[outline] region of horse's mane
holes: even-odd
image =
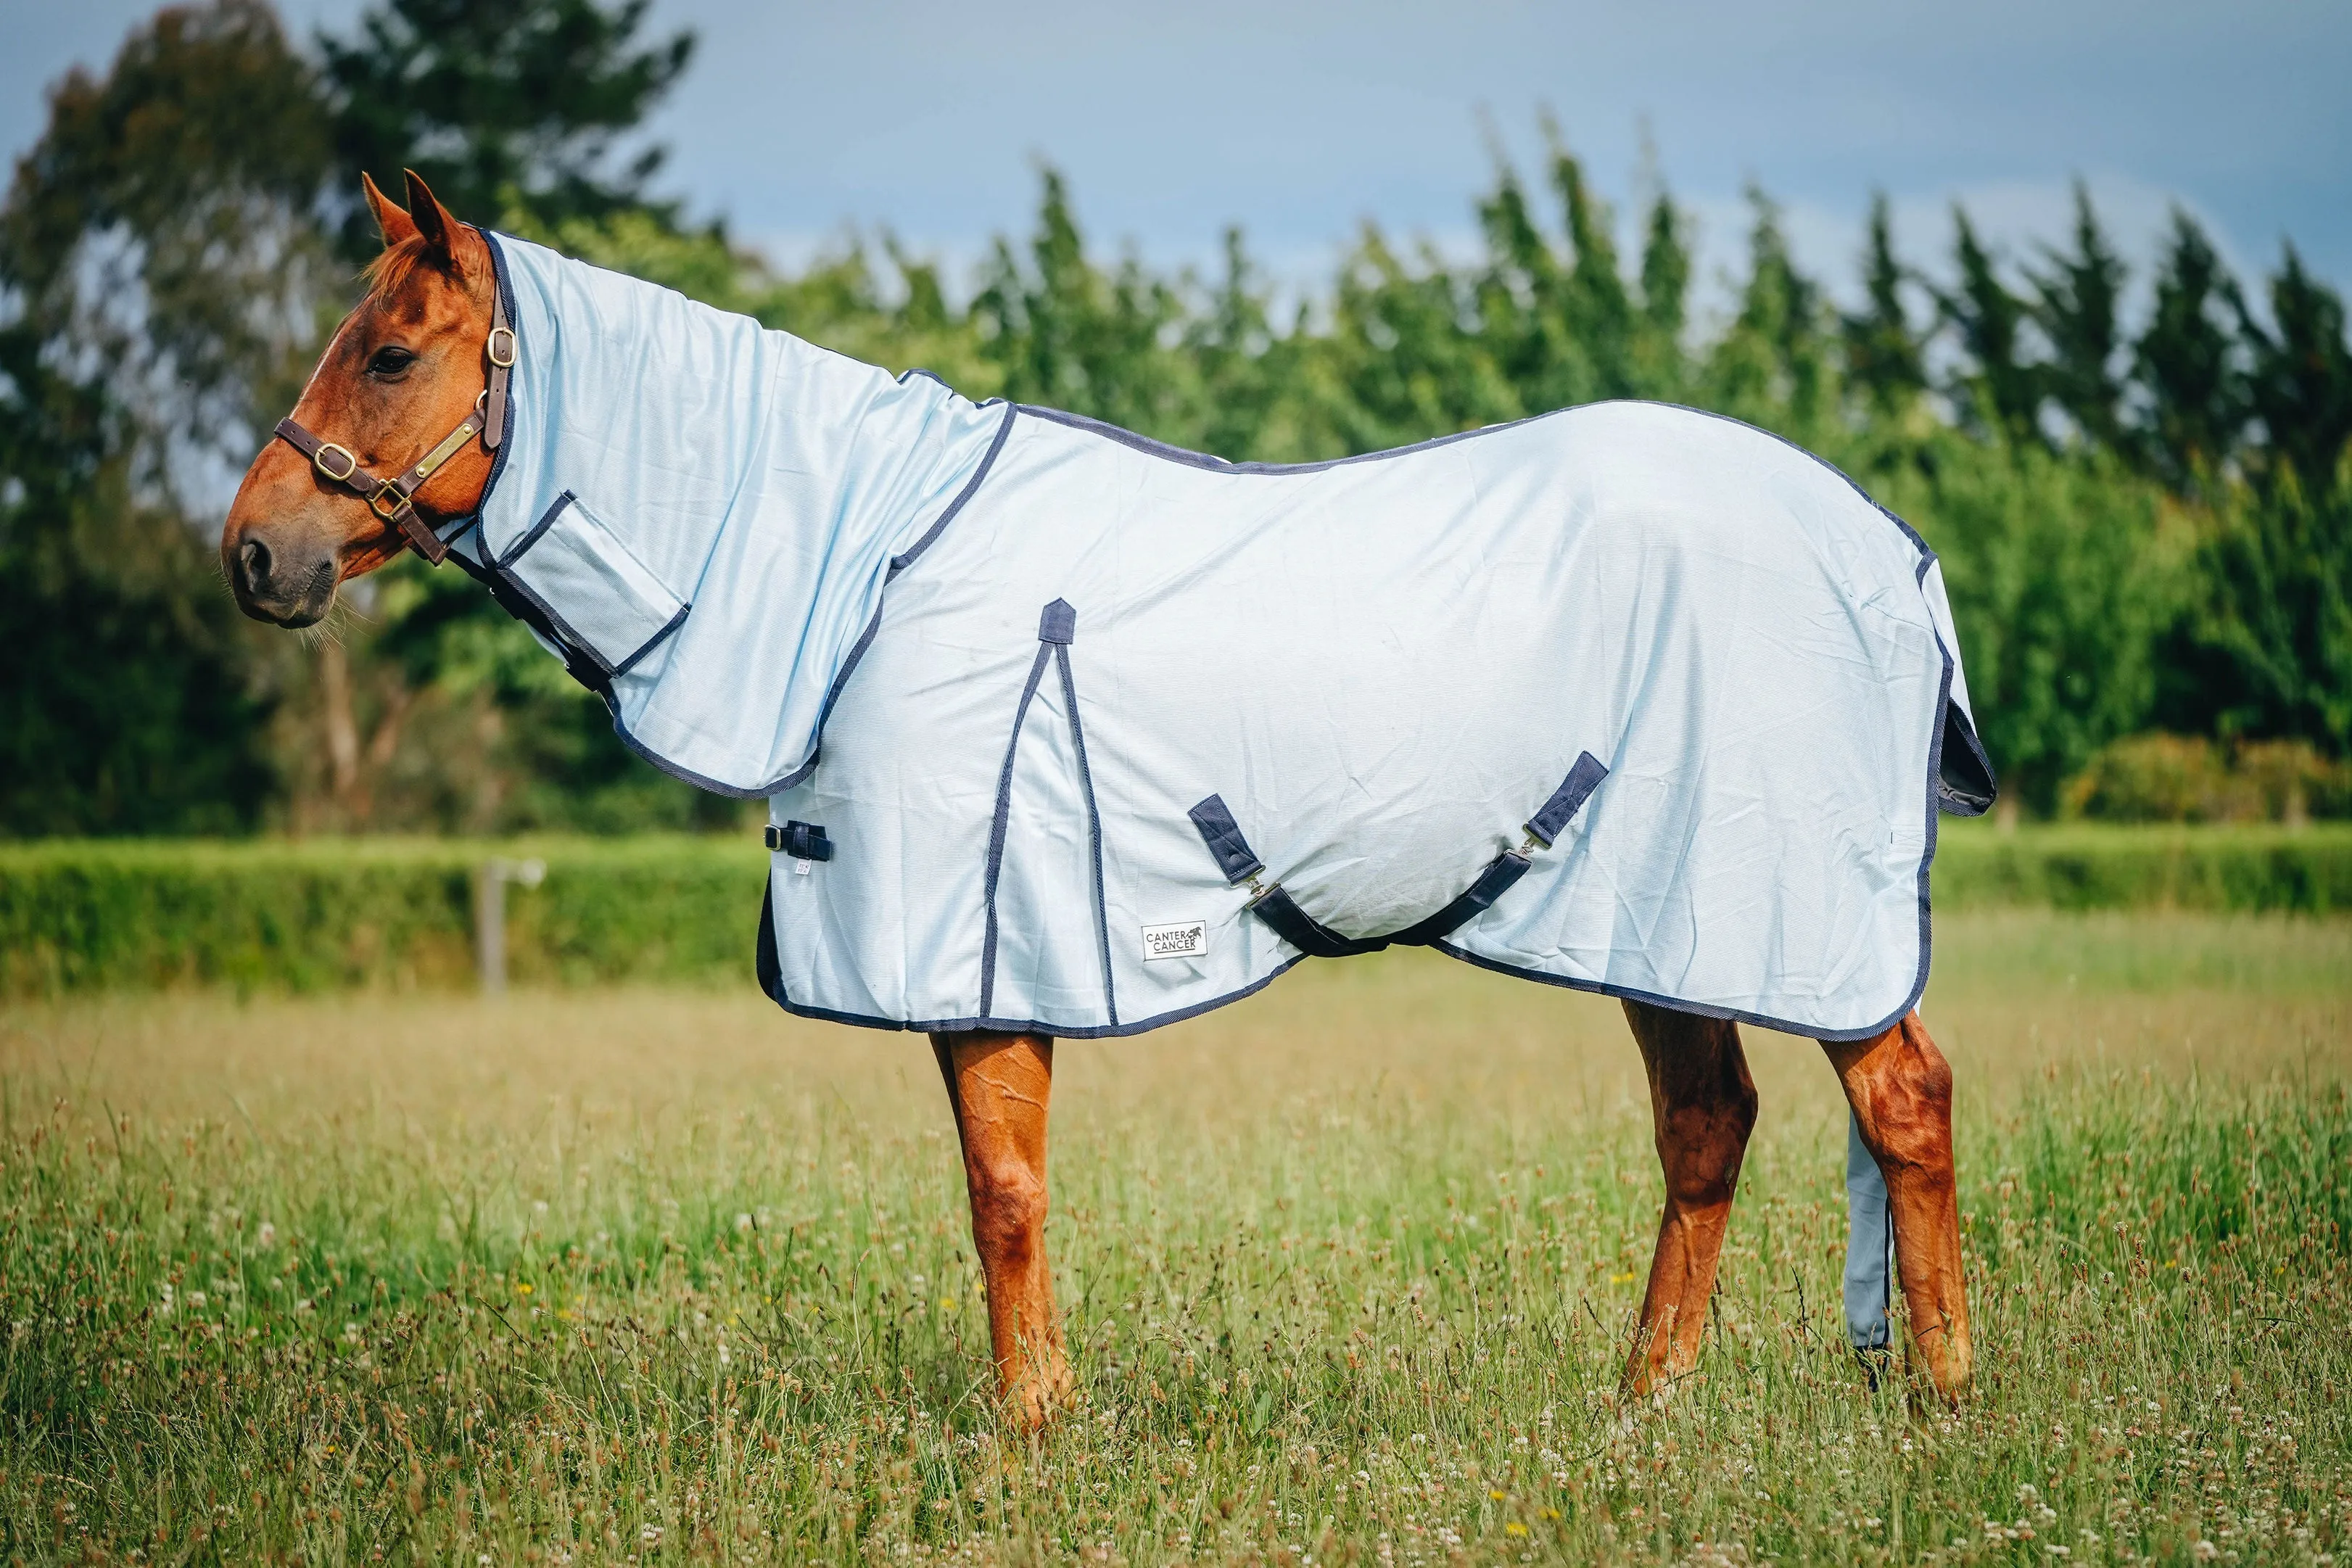
[[[367,265],[361,276],[365,289],[364,302],[377,302],[399,291],[424,260],[428,246],[420,235],[411,235],[389,246]]]
[[[366,266],[360,277],[365,289],[362,303],[377,303],[397,293],[421,266],[429,265],[427,258],[430,247],[421,235],[412,234],[390,245]],[[462,289],[471,288],[472,280],[461,274],[457,279]]]

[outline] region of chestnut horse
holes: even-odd
[[[291,627],[315,624],[329,611],[341,581],[383,566],[411,543],[437,560],[436,531],[478,510],[493,466],[482,432],[499,398],[485,398],[486,374],[501,394],[513,343],[493,342],[494,267],[481,233],[455,220],[412,173],[406,211],[364,185],[387,247],[371,270],[369,294],[335,331],[290,418],[248,469],[225,525],[221,556],[238,604],[251,616]],[[1071,1382],[1045,1249],[1046,1140],[1054,1041],[1033,1035],[934,1034],[932,1044],[958,1128],[1001,1390],[1016,1420],[1041,1421]],[[1634,1394],[1661,1393],[1696,1367],[1738,1173],[1758,1107],[1737,1024],[1629,1000],[1623,1005],[1647,1073],[1665,1191],[1663,1216],[1624,1385]],[[1956,1196],[1949,1067],[1914,1012],[1874,1039],[1822,1043],[1852,1107],[1861,1140],[1885,1176],[1914,1361],[1946,1397],[1956,1396],[1970,1378],[1971,1351]]]

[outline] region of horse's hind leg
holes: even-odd
[[[1823,1044],[1853,1110],[1863,1142],[1885,1177],[1900,1280],[1909,1316],[1911,1346],[1940,1393],[1956,1396],[1970,1380],[1972,1352],[1962,1267],[1950,1115],[1953,1080],[1948,1065],[1914,1013],[1870,1041]]]
[[[1636,1394],[1657,1392],[1695,1368],[1744,1150],[1756,1119],[1758,1100],[1735,1025],[1627,1000],[1623,1007],[1643,1057],[1651,1091],[1655,1142],[1664,1173],[1666,1200],[1641,1316],[1641,1334],[1625,1373],[1626,1386]]]
[[[985,1280],[992,1343],[1003,1398],[1015,1420],[1034,1427],[1070,1386],[1063,1334],[1055,1310],[1044,1234],[1047,1208],[1046,1131],[1052,1072],[1052,1040],[1034,1037],[961,1033],[931,1037],[958,1126],[971,1209],[973,1238]]]

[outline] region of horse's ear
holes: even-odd
[[[418,227],[409,213],[391,201],[364,171],[362,176],[364,196],[387,248],[418,233]]]
[[[438,201],[421,177],[413,170],[404,170],[410,213],[416,228],[425,241],[430,255],[445,268],[453,268],[457,258],[456,237],[461,226]]]

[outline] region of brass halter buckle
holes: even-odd
[[[394,482],[386,481],[367,499],[370,509],[379,520],[387,523],[396,523],[411,505],[411,498]],[[384,503],[387,497],[392,498],[392,503],[388,510]]]
[[[516,364],[519,353],[519,342],[513,329],[504,326],[493,326],[486,342],[485,352],[489,363],[498,368],[510,368]],[[500,353],[500,339],[504,340],[504,354]]]
[[[312,459],[318,472],[333,482],[348,484],[360,468],[355,455],[348,448],[332,442],[326,442],[320,445]],[[339,473],[328,466],[327,456],[331,452],[340,453],[345,458],[346,468]]]

